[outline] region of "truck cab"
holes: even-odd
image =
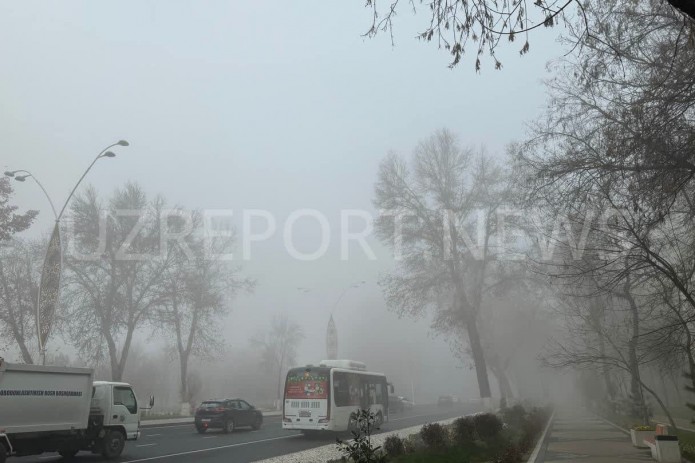
[[[101,427],[121,430],[127,440],[137,440],[140,435],[139,426],[140,422],[139,403],[132,386],[126,383],[99,381],[94,381],[90,412],[90,421],[95,423],[101,421]]]

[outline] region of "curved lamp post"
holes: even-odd
[[[333,317],[333,315],[338,304],[349,290],[360,287],[366,283],[366,281],[362,281],[356,282],[346,287],[342,292],[333,305],[329,319],[326,332],[326,351],[328,360],[335,359],[337,358],[338,350],[338,335],[336,326]]]
[[[17,181],[24,182],[27,178],[31,178],[40,188],[44,194],[50,205],[53,213],[56,220],[58,220],[58,215],[54,204],[49,195],[44,187],[36,177],[28,171],[24,170],[17,170],[13,171],[5,171],[4,174],[5,176],[13,178]]]
[[[55,224],[46,250],[38,291],[36,311],[36,325],[39,350],[42,364],[45,364],[46,343],[50,334],[59,299],[63,257],[62,242],[60,234],[60,221],[70,200],[85,177],[97,161],[102,158],[112,158],[116,155],[108,149],[117,146],[130,146],[126,140],[121,140],[104,148],[95,158],[74,186],[58,214],[53,202],[44,187],[35,176],[28,171],[24,170],[6,171],[5,175],[23,183],[28,178],[32,178],[41,189],[49,202],[55,218]]]

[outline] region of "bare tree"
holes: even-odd
[[[33,364],[32,350],[29,346],[36,338],[36,308],[38,281],[38,267],[40,252],[39,246],[17,240],[12,240],[5,246],[0,248],[0,337],[6,339],[19,348],[23,363]]]
[[[376,222],[377,231],[382,241],[394,248],[398,262],[398,271],[381,279],[381,283],[389,306],[402,315],[420,316],[429,308],[435,309],[434,327],[437,331],[467,340],[474,363],[481,397],[486,398],[491,396],[487,367],[478,322],[486,283],[500,247],[494,241],[497,228],[497,210],[505,202],[505,184],[503,171],[482,152],[475,156],[471,149],[461,149],[452,133],[443,129],[419,144],[414,151],[411,169],[403,159],[392,153],[381,164],[374,203],[384,214]]]
[[[572,25],[576,22],[582,37],[596,37],[601,40],[608,27],[620,27],[621,16],[617,15],[602,15],[604,26],[598,26],[590,21],[589,16],[594,10],[616,10],[622,8],[630,8],[632,4],[641,4],[636,8],[656,10],[655,16],[664,8],[659,1],[623,2],[617,0],[580,2],[576,0],[564,0],[557,2],[538,0],[531,3],[521,0],[506,0],[502,1],[488,0],[393,0],[382,5],[375,0],[367,0],[366,6],[372,9],[372,23],[366,35],[371,37],[382,31],[389,33],[393,42],[393,19],[406,3],[415,14],[419,9],[425,11],[426,24],[418,35],[419,39],[428,42],[434,41],[453,56],[450,68],[458,64],[467,49],[473,47],[476,59],[475,67],[478,71],[481,66],[481,56],[487,53],[494,60],[496,70],[503,66],[496,56],[496,50],[501,43],[515,41],[518,35],[524,40],[518,51],[522,55],[528,52],[530,47],[529,40],[530,33],[535,29],[551,27],[566,19],[567,13],[572,20],[564,21]],[[671,14],[677,15],[681,22],[695,24],[695,0],[667,0]]]
[[[286,313],[274,315],[269,330],[265,335],[254,337],[251,344],[260,351],[262,364],[271,372],[277,376],[277,386],[276,395],[278,403],[281,404],[283,393],[282,388],[284,375],[289,367],[295,364],[298,346],[305,336],[300,325],[290,320]]]
[[[143,189],[135,184],[129,183],[117,190],[106,205],[102,204],[93,188],[76,197],[72,204],[73,233],[70,237],[74,246],[83,257],[67,256],[67,274],[64,293],[68,308],[64,321],[65,331],[81,355],[92,363],[97,363],[104,357],[109,359],[112,380],[121,381],[136,330],[149,321],[160,294],[158,287],[166,270],[171,265],[172,255],[160,248],[160,229],[163,206],[161,197],[149,201]]]
[[[205,239],[198,235],[189,235],[186,244],[192,255],[187,255],[179,246],[172,250],[174,254],[172,265],[163,273],[160,288],[160,296],[156,312],[157,325],[172,340],[179,358],[180,370],[180,395],[182,403],[191,403],[194,391],[189,388],[189,362],[193,356],[200,358],[212,358],[222,351],[224,344],[221,326],[231,307],[231,300],[239,290],[252,290],[253,281],[241,278],[238,273],[239,268],[220,258],[230,251],[234,239],[217,240],[213,249],[205,250]],[[196,214],[195,224],[200,224],[199,214]]]

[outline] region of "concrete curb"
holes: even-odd
[[[287,454],[255,462],[256,463],[325,463],[329,461],[340,460],[343,456],[337,449],[336,444],[332,443],[315,447],[297,452]],[[425,423],[397,430],[387,431],[371,436],[373,446],[381,446],[387,437],[394,435],[405,438],[411,434],[418,433],[423,425],[427,423]],[[460,417],[455,417],[428,423],[439,423],[443,425],[449,424]]]
[[[140,426],[144,428],[154,426],[170,425],[181,424],[192,424],[194,421],[194,417],[188,417],[184,418],[160,419],[151,419],[153,420],[141,419]],[[278,411],[263,411],[263,416],[268,417],[281,416],[282,412]]]
[[[598,418],[608,424],[626,434],[626,435],[630,436],[630,431],[618,425],[603,417],[599,415],[595,414]]]
[[[554,419],[555,413],[554,409],[542,434],[538,441],[536,446],[534,450],[527,461],[527,463],[540,463],[544,461],[545,455],[545,450],[547,447],[547,442]]]
[[[629,436],[630,436],[630,432],[626,429],[624,428],[599,415],[596,415],[598,418],[610,425],[621,431]],[[682,462],[686,463],[690,463],[692,462],[684,457],[681,457]],[[690,431],[686,428],[678,428],[679,430],[683,429],[687,431]]]

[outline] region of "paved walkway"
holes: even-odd
[[[608,463],[627,463],[652,461],[649,449],[637,449],[632,446],[628,435],[588,412],[569,409],[558,409],[547,440],[547,447],[542,461],[546,463],[567,462]]]

